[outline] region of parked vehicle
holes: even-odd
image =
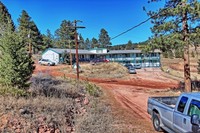
[[[41,65],[43,65],[54,66],[55,64],[55,62],[50,61],[52,60],[46,59],[41,59],[41,61],[40,59],[38,63]]]
[[[123,65],[129,70],[127,71],[131,74],[136,74],[136,72],[135,68],[132,64],[128,63]]]
[[[148,100],[148,113],[152,116],[152,120],[154,128],[156,131],[160,131],[164,130],[171,133],[175,132],[178,133],[199,133],[200,131],[200,94],[199,92],[197,93],[183,93],[178,97],[150,97]]]
[[[136,74],[136,71],[134,67],[133,66],[129,66],[128,69],[129,73],[132,74]]]
[[[105,62],[109,62],[109,60],[107,59],[97,58],[92,60],[89,62],[93,65]]]
[[[128,70],[129,67],[133,67],[133,65],[129,63],[128,63],[124,65]]]
[[[141,69],[141,64],[134,64],[133,66],[137,69]]]

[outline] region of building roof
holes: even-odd
[[[133,53],[142,53],[142,50],[136,49],[132,49],[134,50],[112,50],[107,53],[110,54],[117,54],[122,53],[120,54]],[[151,52],[157,53],[160,53],[160,50],[157,49]]]
[[[136,53],[140,53],[143,51],[139,50],[135,50],[137,49],[131,50],[108,50],[108,52],[106,53],[96,53],[92,52],[89,50],[78,49],[78,53],[81,54],[102,54],[100,55],[105,54],[121,54]],[[59,54],[61,54],[65,52],[70,53],[70,49],[66,49],[54,48],[50,48],[45,51],[50,50],[51,50]],[[71,53],[74,54],[76,53],[76,49],[71,49]],[[155,50],[152,52],[159,53],[161,52],[159,50]]]
[[[50,48],[47,50],[51,50],[59,54],[61,54],[65,52],[70,53],[70,49],[64,49],[54,48]],[[78,53],[81,54],[95,54],[93,53],[92,53],[88,50],[78,49]],[[71,49],[71,53],[75,54],[76,53],[76,49]]]

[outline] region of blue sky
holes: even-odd
[[[121,33],[134,26],[147,19],[148,17],[143,10],[144,5],[148,10],[157,8],[161,5],[157,3],[155,4],[148,4],[146,0],[1,0],[8,9],[14,21],[16,26],[18,26],[17,20],[21,14],[22,10],[26,10],[36,24],[42,34],[46,34],[46,30],[49,29],[53,34],[60,26],[62,20],[68,20],[73,21],[74,19],[83,21],[82,23],[78,23],[78,25],[87,27],[84,29],[79,29],[78,32],[81,33],[85,40],[87,38],[92,39],[92,37],[98,38],[101,29],[103,28],[107,30],[109,35],[111,38]],[[119,37],[112,40],[111,41],[113,45],[121,44],[125,44],[130,40],[134,43],[142,42],[147,40],[151,35],[150,27],[152,26],[149,21],[141,26]]]

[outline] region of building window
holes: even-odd
[[[130,57],[130,54],[125,54],[125,57]]]

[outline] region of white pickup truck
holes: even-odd
[[[178,97],[149,97],[148,102],[148,110],[147,108],[148,113],[152,116],[152,120],[154,128],[157,131],[162,131],[162,130],[166,131],[170,133],[200,133],[200,92],[194,93],[183,93]]]

